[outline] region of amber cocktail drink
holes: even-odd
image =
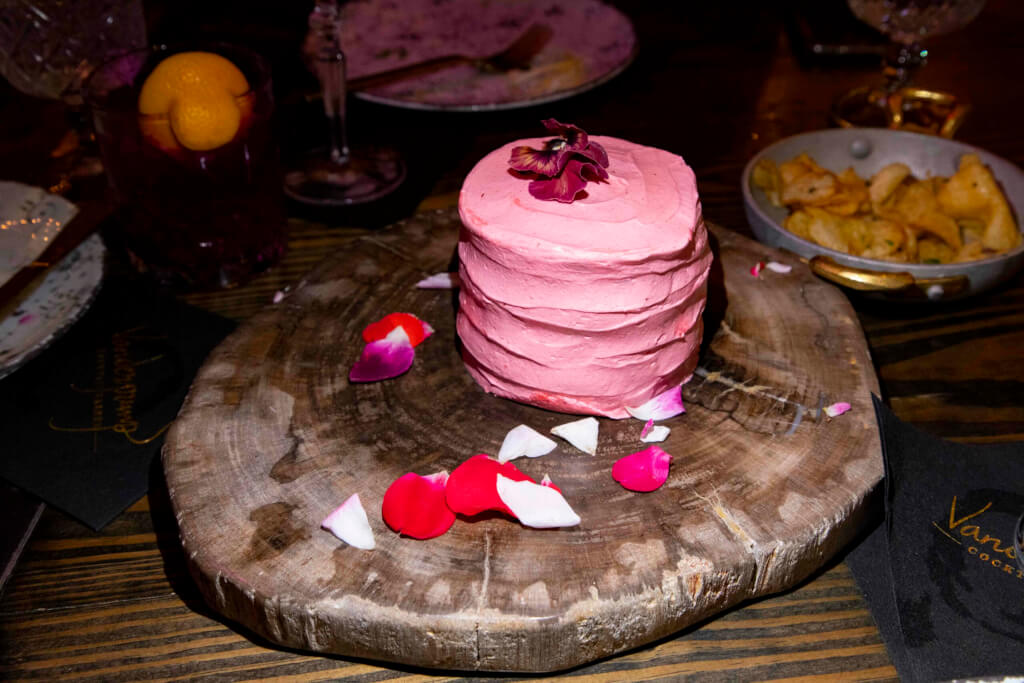
[[[274,264],[285,251],[286,228],[277,149],[271,122],[273,107],[270,73],[264,60],[250,51],[230,46],[201,47],[200,66],[223,57],[245,76],[236,92],[210,95],[202,89],[198,106],[187,100],[170,99],[165,111],[146,113],[140,110],[140,90],[160,63],[178,53],[163,47],[130,53],[100,67],[87,83],[86,94],[110,186],[120,206],[120,231],[114,236],[139,270],[152,274],[163,285],[181,289],[206,289],[236,286]],[[200,135],[186,136],[176,124],[184,118]],[[201,134],[223,131],[228,126],[227,136],[211,142]],[[202,97],[215,99],[212,108]],[[184,82],[191,74],[175,77]]]

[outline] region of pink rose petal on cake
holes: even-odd
[[[761,272],[765,266],[765,262],[758,262],[753,265],[750,270],[751,275],[755,277],[759,277]]]
[[[621,458],[612,467],[612,477],[625,488],[633,491],[646,492],[652,491],[660,487],[667,479],[672,456],[657,446],[651,446],[646,449]]]
[[[527,480],[517,481],[497,474],[496,489],[499,497],[511,512],[523,525],[534,528],[553,528],[574,526],[579,524],[581,520],[558,490],[551,486],[547,486]]]
[[[845,413],[851,409],[851,404],[847,402],[837,402],[823,408],[827,417],[832,418],[836,417]]]
[[[412,347],[417,346],[434,333],[434,329],[428,324],[411,313],[390,313],[380,320],[369,325],[362,332],[363,340],[368,343],[384,339],[400,326],[406,333]]]
[[[792,266],[785,264],[773,261],[768,261],[765,265],[768,269],[776,273],[783,274],[789,274],[792,270]]]
[[[578,449],[591,455],[595,455],[597,447],[599,426],[598,422],[593,416],[553,427],[550,432],[564,439]]]
[[[512,463],[501,463],[485,454],[478,454],[468,459],[453,470],[448,480],[445,495],[447,506],[455,513],[472,516],[488,510],[500,511],[514,516],[511,510],[503,503],[496,490],[496,481],[499,474],[516,481],[522,480],[533,481],[529,477],[521,472]]]
[[[403,327],[397,327],[383,339],[366,344],[360,357],[352,367],[349,376],[350,382],[371,382],[394,378],[408,371],[416,354]]]
[[[641,441],[647,443],[663,442],[669,435],[671,431],[669,427],[662,425],[658,425],[653,427],[645,434],[641,433]]]
[[[422,289],[451,289],[459,287],[458,273],[453,272],[441,272],[429,276],[417,282],[416,287]]]
[[[445,470],[431,475],[423,476],[412,473],[408,473],[395,480],[384,494],[381,511],[385,523],[397,533],[419,539],[427,539],[442,535],[451,527],[455,520],[455,515],[448,507],[445,500],[446,486],[449,476]]]
[[[365,511],[360,501],[359,493],[353,494],[323,520],[321,527],[329,531],[339,539],[354,547],[366,550],[371,550],[375,548],[375,539]]]
[[[537,457],[547,454],[558,445],[552,440],[526,425],[519,425],[508,432],[501,446],[497,459],[500,464],[523,456],[531,458]]]
[[[681,395],[681,385],[671,388],[653,398],[641,406],[636,408],[625,407],[625,409],[633,418],[644,420],[664,420],[686,412]]]

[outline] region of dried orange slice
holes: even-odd
[[[197,151],[206,151],[222,146],[234,138],[242,124],[244,103],[239,99],[249,91],[249,85],[244,75],[231,61],[217,54],[205,52],[183,52],[171,56],[160,62],[144,83],[138,99],[138,111],[144,116],[167,115],[174,138],[185,148]]]

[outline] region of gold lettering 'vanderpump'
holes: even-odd
[[[53,431],[70,432],[97,432],[111,431],[121,435],[132,444],[143,445],[151,442],[160,436],[171,425],[167,423],[150,436],[137,436],[140,425],[134,411],[136,397],[138,393],[137,376],[137,367],[159,359],[160,356],[139,361],[132,360],[131,348],[132,342],[165,338],[141,335],[141,327],[115,333],[111,338],[110,361],[112,368],[112,383],[108,386],[106,382],[108,356],[107,349],[98,349],[96,355],[96,369],[94,375],[94,386],[86,388],[71,386],[75,391],[92,395],[90,427],[59,426],[51,416],[49,426]],[[108,424],[105,414],[105,399],[107,395],[112,396],[115,420]]]
[[[935,527],[952,541],[965,548],[966,552],[978,560],[1007,575],[1024,580],[1024,571],[1016,563],[1016,550],[1014,544],[991,534],[981,524],[981,516],[993,506],[991,500],[976,510],[965,510],[958,507],[957,497],[953,496],[948,519],[942,523],[932,522]]]

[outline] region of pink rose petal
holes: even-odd
[[[625,409],[633,418],[644,420],[664,420],[686,412],[681,395],[681,386],[675,386],[658,395],[639,407],[635,408],[626,407]]]
[[[667,479],[672,456],[657,446],[651,446],[646,449],[621,458],[612,467],[612,477],[625,488],[633,491],[646,492],[652,491],[660,487]]]
[[[442,535],[451,527],[455,520],[455,515],[448,507],[445,501],[446,486],[449,476],[445,470],[431,475],[423,476],[408,472],[393,482],[385,493],[382,503],[382,516],[386,524],[397,533],[419,539],[427,539]]]
[[[647,436],[650,432],[654,425],[653,419],[648,419],[643,428],[641,432],[641,437],[642,439]]]
[[[827,417],[832,418],[836,417],[845,413],[851,409],[851,404],[847,402],[837,402],[825,407],[824,411]]]
[[[552,486],[547,486],[526,480],[518,481],[497,474],[496,491],[501,500],[511,512],[523,525],[534,528],[558,528],[578,525],[581,520],[558,490]]]
[[[766,262],[766,267],[770,270],[776,273],[783,274],[789,274],[792,270],[792,266],[785,264],[773,261]]]
[[[498,462],[503,463],[524,456],[532,458],[547,454],[556,447],[557,443],[526,425],[519,425],[508,432],[502,444],[497,458]]]
[[[415,352],[404,329],[398,326],[383,339],[366,344],[360,357],[352,367],[349,376],[350,382],[371,382],[394,378],[408,371],[414,360]]]
[[[354,547],[366,550],[371,550],[375,548],[375,540],[365,511],[361,503],[358,493],[352,495],[324,519],[321,526],[346,543]]]
[[[457,272],[441,272],[429,276],[417,282],[416,287],[422,289],[449,289],[458,288],[460,284]]]
[[[762,270],[765,266],[765,262],[757,262],[750,270],[751,275],[755,277],[759,277]]]

